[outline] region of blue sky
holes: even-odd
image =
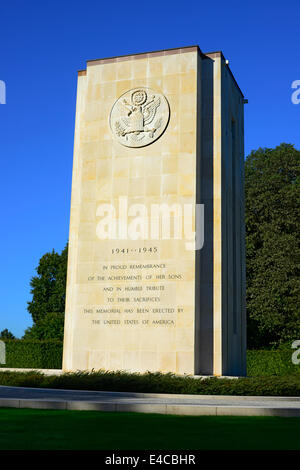
[[[52,249],[62,251],[68,237],[77,70],[85,68],[85,61],[91,59],[198,44],[203,52],[222,50],[245,96],[249,101],[245,108],[245,153],[262,146],[272,147],[284,142],[294,143],[300,150],[300,106],[291,103],[292,81],[300,79],[299,23],[300,15],[300,1],[275,2],[271,1],[173,1],[127,2],[75,1],[12,1],[0,4],[0,80],[5,81],[7,89],[6,105],[0,104],[0,142],[1,172],[0,197],[2,221],[0,236],[0,331],[6,327],[19,337],[30,324],[31,318],[26,309],[30,294],[29,283],[41,256]]]

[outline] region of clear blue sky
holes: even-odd
[[[300,79],[300,59],[299,38],[300,0],[282,2],[270,1],[168,1],[98,1],[94,0],[76,1],[11,1],[0,4],[0,80],[5,81],[7,88],[7,104],[0,105],[1,207],[0,258],[0,330],[7,328],[19,337],[31,323],[31,318],[26,309],[30,294],[29,281],[42,254],[53,249],[62,251],[68,237],[77,69],[84,69],[86,60],[104,57],[198,44],[204,52],[222,50],[245,96],[250,102],[245,108],[245,152],[262,147],[272,147],[284,142],[294,143],[300,150],[300,106],[291,103],[291,82]]]

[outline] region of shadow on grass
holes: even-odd
[[[300,431],[300,418],[259,417],[227,417],[203,416],[197,417],[132,413],[122,413],[83,411],[64,411],[13,409],[0,409],[0,450],[15,450],[57,450],[89,449],[120,450],[188,450],[205,449],[232,450],[269,450],[276,449],[293,450],[300,449],[299,435]]]

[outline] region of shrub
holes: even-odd
[[[51,340],[40,341],[36,340],[5,340],[6,348],[6,364],[2,364],[1,367],[24,368],[51,369],[61,369],[62,365],[62,350],[63,344],[61,341]]]
[[[251,350],[247,351],[247,376],[263,376],[276,375],[278,376],[291,374],[300,373],[300,364],[296,365],[292,363],[292,355],[294,351],[290,346],[282,349],[272,350]]]
[[[252,377],[235,379],[217,378],[196,379],[189,377],[181,377],[170,374],[153,373],[137,374],[130,374],[123,372],[106,372],[102,371],[94,372],[69,373],[58,376],[47,376],[32,371],[24,373],[0,371],[0,385],[17,386],[78,390],[110,391],[152,393],[219,395],[262,396],[300,396],[300,374],[281,377],[274,376],[264,377]]]

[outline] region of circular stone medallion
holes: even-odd
[[[110,115],[110,126],[113,134],[120,144],[129,147],[142,147],[150,144],[159,138],[163,133],[168,125],[170,113],[169,105],[165,96],[148,88],[140,87],[128,91],[121,96],[113,105]]]

